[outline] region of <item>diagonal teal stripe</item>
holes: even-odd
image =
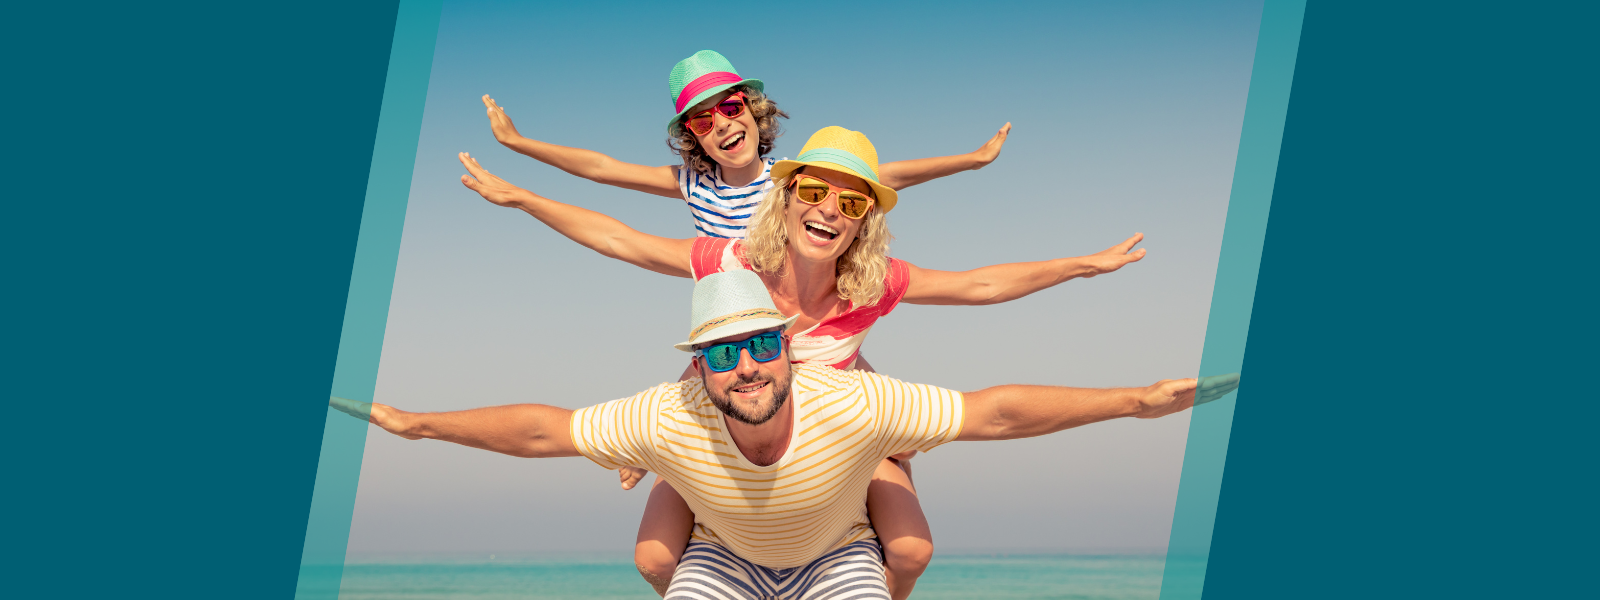
[[[374,392],[398,255],[443,0],[400,0],[396,23],[340,342],[331,395],[370,401]],[[325,426],[296,592],[296,600],[334,599],[338,597],[368,424],[330,411]]]
[[[1305,0],[1268,0],[1264,5],[1209,318],[1200,373],[1240,373],[1274,185],[1305,8]],[[1249,373],[1242,373],[1240,392],[1192,412],[1183,466],[1160,596],[1161,600],[1199,600],[1202,594],[1235,403],[1247,394]]]

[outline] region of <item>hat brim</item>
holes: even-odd
[[[695,345],[752,332],[781,327],[788,329],[798,318],[798,314],[782,320],[767,318],[743,320],[709,330],[694,338],[674,345],[676,349],[686,352],[693,352]]]
[[[668,134],[676,136],[681,126],[680,119],[698,104],[717,94],[737,86],[748,86],[758,91],[764,91],[764,85],[762,81],[757,79],[744,79],[739,82],[715,86],[704,91],[694,97],[685,105],[685,109],[680,111],[669,120],[668,127]]]
[[[782,160],[776,162],[770,172],[770,176],[773,181],[777,181],[787,177],[802,167],[808,166],[822,168],[851,175],[859,178],[866,182],[872,189],[876,198],[874,205],[885,213],[893,209],[897,202],[897,194],[896,190],[883,185],[862,174],[842,165],[824,161],[808,161]]]

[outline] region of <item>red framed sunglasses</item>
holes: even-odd
[[[701,136],[709,134],[714,128],[714,113],[720,114],[727,119],[735,119],[742,115],[746,109],[745,96],[740,91],[726,98],[711,108],[692,115],[685,119],[685,126],[696,135]]]

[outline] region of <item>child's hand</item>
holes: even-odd
[[[974,156],[977,162],[977,166],[973,170],[980,169],[997,159],[1002,149],[1011,128],[1011,123],[1007,122],[995,135],[978,150],[974,152]]]
[[[507,144],[521,137],[510,118],[505,112],[503,108],[499,107],[489,95],[484,95],[482,99],[485,105],[493,134],[500,143]]]
[[[647,470],[635,467],[628,467],[627,466],[619,468],[619,474],[621,482],[621,486],[623,490],[630,490],[649,473]]]

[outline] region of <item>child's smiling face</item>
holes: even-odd
[[[760,133],[754,116],[747,103],[746,109],[735,119],[729,119],[713,111],[714,128],[706,135],[695,135],[696,139],[711,159],[726,169],[737,169],[747,167],[758,159],[758,150]],[[691,108],[686,114],[693,115],[711,108],[733,94],[732,89],[715,95]]]

